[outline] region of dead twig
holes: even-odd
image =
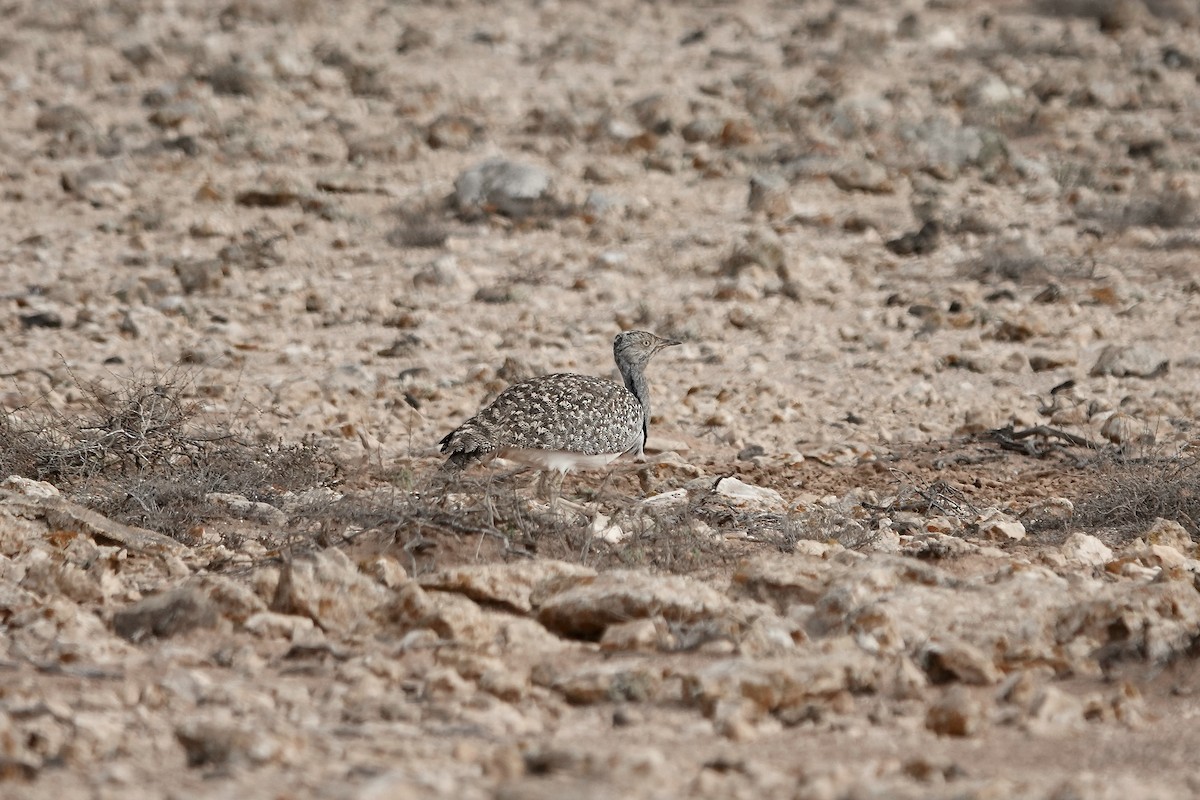
[[[1058,429],[1040,425],[1017,431],[1010,425],[1004,427],[987,431],[977,435],[978,440],[989,441],[999,445],[1001,449],[1014,451],[1035,458],[1043,458],[1052,453],[1062,451],[1064,446],[1079,447],[1094,450],[1102,450],[1102,445],[1080,436]]]

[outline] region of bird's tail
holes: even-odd
[[[446,435],[439,443],[441,452],[449,457],[441,466],[441,472],[459,472],[474,462],[482,459],[495,448],[486,440],[460,428]]]
[[[439,470],[444,473],[455,473],[460,472],[468,466],[473,461],[478,457],[473,454],[462,451],[455,451],[444,461]]]

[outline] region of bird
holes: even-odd
[[[442,470],[459,471],[476,462],[486,462],[497,456],[523,463],[546,472],[558,471],[560,481],[570,469],[603,467],[627,453],[643,458],[650,416],[649,388],[645,375],[646,366],[657,352],[682,343],[644,331],[632,330],[619,333],[613,341],[613,356],[624,383],[573,373],[558,373],[535,377],[509,386],[484,408],[440,440],[440,452],[447,456]]]

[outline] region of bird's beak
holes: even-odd
[[[660,350],[668,347],[681,345],[683,343],[681,341],[673,340],[669,340],[661,339],[658,343],[656,350]]]

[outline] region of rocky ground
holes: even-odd
[[[150,2],[0,2],[0,640],[0,795],[5,797],[890,798],[1172,798],[1198,794],[1199,468],[1190,448],[1197,405],[1200,223],[1200,12],[1190,0],[649,3]],[[684,340],[652,363],[651,460],[569,477],[554,510],[504,465],[445,479],[435,442],[514,379],[561,369],[609,376],[612,334],[633,327]]]

